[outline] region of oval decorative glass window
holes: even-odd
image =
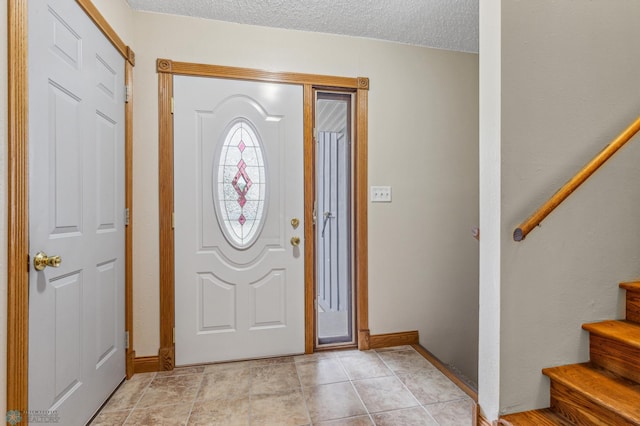
[[[248,120],[241,118],[235,121],[229,126],[221,149],[217,171],[214,182],[217,186],[219,220],[222,229],[229,242],[237,248],[246,248],[252,245],[258,236],[262,227],[266,198],[266,180],[265,161],[260,139],[255,129]]]

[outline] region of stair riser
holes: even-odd
[[[557,412],[561,414],[574,423],[579,425],[590,426],[612,426],[635,425],[621,417],[616,413],[605,408],[595,403],[583,395],[564,385],[551,380],[551,407]]]
[[[626,299],[626,319],[633,322],[640,323],[640,292],[631,291],[627,290]]]
[[[612,371],[621,376],[640,383],[640,349],[625,344],[621,342],[593,334],[590,334],[590,352],[591,362]]]

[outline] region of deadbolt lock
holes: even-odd
[[[297,218],[292,218],[290,222],[293,228],[293,229],[297,229],[300,223],[300,220]]]

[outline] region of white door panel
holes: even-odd
[[[124,314],[124,59],[73,0],[48,0],[29,3],[29,206],[30,259],[39,251],[62,257],[61,267],[37,271],[30,266],[29,334],[29,410],[34,411],[52,411],[59,424],[76,425],[86,423],[125,376]]]
[[[176,301],[176,361],[177,365],[303,352],[304,348],[304,279],[303,242],[296,248],[290,244],[291,237],[303,237],[303,155],[302,86],[206,78],[174,76],[174,145]],[[238,139],[231,140],[228,148],[223,147],[227,134],[237,134]],[[299,228],[293,229],[289,221],[295,217],[301,219]],[[227,184],[220,184],[226,175]],[[254,212],[259,221],[253,222]]]

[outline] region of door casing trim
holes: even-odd
[[[159,366],[161,370],[172,370],[175,365],[174,327],[175,323],[175,256],[172,217],[174,211],[173,128],[172,106],[173,90],[173,75],[238,79],[303,85],[304,152],[305,258],[305,353],[313,353],[315,344],[315,235],[313,227],[313,205],[315,197],[313,114],[313,88],[352,90],[356,95],[356,119],[354,160],[354,274],[357,303],[356,324],[358,347],[361,351],[369,348],[368,306],[367,185],[368,97],[369,79],[364,77],[352,78],[309,74],[277,72],[243,68],[181,62],[160,58],[156,62],[158,78],[159,126],[159,259],[166,259],[159,264],[160,292],[160,331]]]
[[[7,168],[8,172],[7,197],[7,244],[7,371],[6,402],[7,410],[28,411],[29,305],[29,243],[28,176],[29,170],[28,127],[28,0],[8,0],[8,130],[7,135],[8,155]],[[133,373],[135,354],[133,349],[132,250],[133,226],[131,221],[125,230],[125,331],[129,331],[129,346],[126,350],[126,372],[128,379]],[[122,40],[90,0],[75,0],[79,5],[125,59],[125,83],[130,89],[133,85],[133,67],[135,63],[135,53]],[[133,218],[132,191],[133,96],[130,96],[125,106],[125,205]]]

